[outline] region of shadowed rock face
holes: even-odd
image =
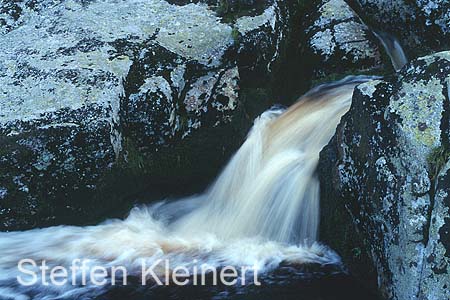
[[[378,30],[382,30],[391,33],[401,40],[409,57],[415,57],[432,53],[448,49],[450,38],[450,2],[445,0],[416,0],[412,1],[404,0],[353,0],[348,2],[350,2],[367,24]]]
[[[433,55],[420,58],[407,65],[399,74],[382,80],[377,80],[362,84],[355,89],[352,108],[343,118],[332,141],[322,152],[320,169],[322,189],[323,224],[321,229],[322,239],[340,252],[352,268],[363,274],[371,271],[366,262],[371,261],[377,275],[380,288],[387,299],[448,299],[450,278],[450,205],[450,128],[450,52],[442,52]]]
[[[183,3],[162,0],[102,1],[43,1],[2,1],[0,8],[0,230],[11,230],[58,223],[76,223],[94,219],[123,202],[126,196],[132,195],[156,178],[163,178],[171,191],[180,177],[189,180],[178,184],[189,185],[212,175],[241,140],[250,120],[244,114],[244,101],[239,98],[240,89],[264,87],[269,89],[275,71],[284,58],[281,52],[289,37],[290,13],[294,6],[278,0],[258,4],[258,9],[234,16],[235,24],[217,16],[216,5],[196,1]],[[209,133],[220,136],[203,149],[197,149]],[[193,171],[192,160],[201,171]],[[121,190],[117,187],[119,182],[124,185]]]

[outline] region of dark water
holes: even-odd
[[[142,286],[138,279],[129,278],[127,286],[115,286],[95,300],[120,300],[124,299],[141,300],[155,299],[192,300],[226,299],[265,300],[342,300],[375,300],[380,298],[360,281],[352,276],[335,270],[332,266],[326,267],[310,267],[305,266],[299,267],[285,265],[268,274],[260,277],[261,286],[249,285],[242,286],[238,284],[234,286],[212,285],[212,281],[207,281],[207,286],[163,286],[153,285]]]

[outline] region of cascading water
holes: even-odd
[[[403,68],[403,66],[407,64],[408,60],[406,55],[399,41],[392,35],[385,32],[373,30],[374,35],[377,37],[383,46],[391,61],[391,63],[395,71],[398,71]]]
[[[319,220],[319,205],[318,201],[319,183],[314,174],[318,162],[320,150],[326,145],[331,138],[341,117],[349,109],[354,84],[348,84],[327,91],[322,94],[317,92],[306,96],[286,111],[278,109],[268,111],[258,118],[246,141],[208,192],[201,196],[201,205],[195,210],[175,222],[174,226],[187,234],[191,233],[196,234],[203,232],[205,227],[210,232],[225,239],[232,239],[256,236],[269,240],[287,243],[300,243],[306,241],[315,242]]]
[[[37,284],[25,287],[18,283],[18,260],[31,259],[39,263],[45,260],[48,266],[69,266],[74,259],[90,259],[87,268],[100,265],[110,268],[114,266],[126,266],[130,275],[137,274],[143,260],[149,265],[161,258],[171,259],[171,266],[183,266],[192,270],[197,261],[217,269],[226,266],[254,266],[261,272],[268,272],[275,269],[283,262],[291,264],[340,264],[339,257],[332,251],[316,242],[319,219],[319,184],[315,174],[320,151],[330,140],[341,117],[350,107],[354,86],[370,79],[369,77],[350,77],[337,83],[321,86],[311,91],[287,110],[276,108],[263,113],[256,121],[246,141],[234,156],[216,181],[204,194],[172,202],[161,202],[148,207],[133,209],[126,220],[111,220],[98,226],[82,227],[63,226],[19,232],[0,233],[0,298],[15,299],[92,299],[104,293],[104,289],[89,283],[75,286],[68,283],[60,286]]]

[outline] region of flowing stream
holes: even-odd
[[[333,135],[342,115],[347,112],[351,104],[353,89],[357,84],[370,80],[370,77],[349,77],[341,81],[317,87],[300,98],[298,102],[287,109],[277,108],[270,109],[257,118],[246,140],[211,187],[202,194],[175,201],[163,201],[150,206],[133,209],[125,220],[111,220],[96,226],[83,227],[63,226],[19,232],[0,233],[0,299],[101,299],[109,285],[97,286],[91,278],[85,284],[69,282],[59,285],[45,284],[46,275],[37,269],[44,261],[49,268],[60,266],[69,268],[76,259],[87,260],[85,267],[89,270],[101,265],[111,271],[106,278],[108,283],[112,282],[112,267],[125,266],[129,276],[139,277],[144,262],[148,267],[161,259],[170,260],[169,272],[174,272],[174,268],[181,266],[191,271],[190,276],[198,272],[198,265],[206,265],[213,269],[219,269],[225,266],[248,266],[263,275],[275,272],[281,265],[302,266],[311,265],[341,267],[340,259],[333,251],[316,241],[319,223],[319,184],[316,173],[320,150],[326,145]],[[37,265],[26,264],[27,275],[17,267],[21,259],[32,259]],[[27,286],[19,284],[17,276],[30,281],[34,278],[38,283]],[[84,274],[79,269],[74,271],[71,278],[79,280]],[[168,270],[159,264],[155,269],[156,274],[162,274]],[[244,271],[237,276],[242,280],[248,276]],[[147,276],[145,280],[151,282],[156,280]]]
[[[391,61],[391,63],[395,71],[399,71],[408,63],[408,59],[398,39],[392,35],[386,32],[371,30],[374,34],[379,40],[383,46]]]

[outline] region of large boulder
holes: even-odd
[[[386,299],[411,299],[444,300],[450,298],[450,100],[449,88],[450,82],[450,52],[442,52],[433,55],[420,58],[407,65],[399,74],[382,80],[375,80],[359,85],[355,90],[351,109],[343,118],[332,141],[322,152],[320,164],[322,217],[321,238],[341,254],[352,270],[364,276],[371,273],[376,275],[378,284]]]
[[[354,0],[349,1],[365,22],[375,30],[381,30],[392,34],[400,40],[409,56],[413,58],[422,55],[434,53],[436,51],[448,50],[450,47],[450,2],[446,0],[416,0],[412,1],[406,0]]]
[[[382,66],[382,58],[377,44],[378,40],[350,6],[343,0],[319,0],[314,2],[309,7],[303,21],[304,35],[303,52],[304,62],[307,70],[311,69],[314,81],[323,78],[333,79],[337,76],[344,76],[347,74],[358,74],[368,72],[377,72]]]
[[[50,0],[28,1],[7,0],[0,3],[0,230],[13,230],[62,223],[81,223],[95,221],[114,210],[143,189],[150,188],[154,195],[163,195],[180,187],[191,186],[210,179],[241,141],[254,113],[261,111],[270,104],[259,100],[271,93],[274,76],[286,59],[285,50],[291,34],[289,30],[296,4],[282,1],[230,1],[225,8],[224,1],[178,1],[152,0],[102,1]]]

